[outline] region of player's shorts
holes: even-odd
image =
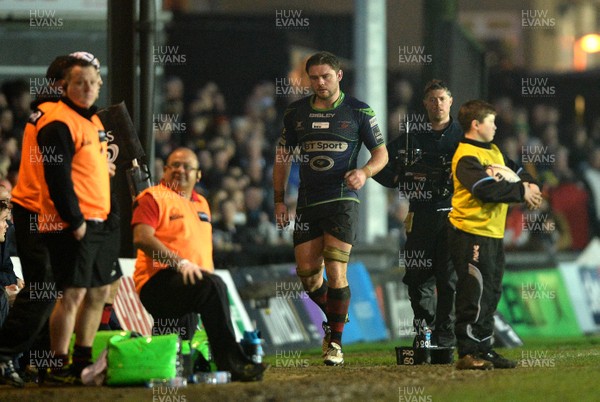
[[[114,258],[116,252],[112,249],[118,245],[109,237],[110,233],[105,226],[105,222],[86,221],[86,233],[81,241],[76,240],[71,232],[58,232],[45,234],[44,239],[48,246],[53,274],[59,289],[63,289],[71,287],[86,288],[98,287],[110,284],[120,276],[120,269],[115,273],[115,266],[119,267]]]
[[[355,201],[345,200],[341,200],[298,209],[296,213],[296,218],[294,224],[294,246],[310,241],[322,236],[327,233],[348,244],[352,245],[356,238],[356,230],[358,219],[359,203]]]

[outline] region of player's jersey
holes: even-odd
[[[279,144],[290,152],[299,152],[292,158],[300,164],[300,184],[298,198],[298,208],[339,200],[350,200],[358,202],[357,192],[348,188],[345,183],[344,176],[348,171],[356,168],[358,153],[363,142],[370,151],[385,143],[373,111],[368,105],[341,92],[340,97],[330,110],[316,109],[313,105],[314,96],[304,98],[291,104],[284,113],[284,125]]]

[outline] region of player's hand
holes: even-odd
[[[360,190],[364,185],[367,179],[366,173],[361,169],[356,169],[346,172],[344,177],[347,185],[349,189],[354,190]]]
[[[108,162],[109,176],[110,177],[114,177],[116,173],[116,165],[112,162]]]
[[[190,284],[193,285],[196,283],[196,279],[201,280],[203,279],[202,268],[199,266],[186,259],[182,259],[179,263],[177,269],[182,275],[184,284],[186,285]]]
[[[538,209],[541,205],[543,199],[542,194],[538,186],[534,183],[524,182],[523,184],[525,191],[524,197],[527,207],[532,210]]]
[[[19,289],[20,289],[24,288],[25,284],[24,280],[20,278],[17,278],[17,284],[16,284],[18,288]]]
[[[78,228],[73,231],[73,236],[74,236],[76,240],[81,241],[85,235],[86,233],[87,226],[85,220]]]
[[[289,223],[289,215],[287,207],[284,203],[275,203],[274,210],[276,221],[277,228],[281,228],[282,229],[286,227]]]

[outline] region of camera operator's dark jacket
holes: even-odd
[[[407,146],[405,133],[387,144],[389,163],[373,178],[383,186],[399,189],[403,196],[411,200],[410,207],[412,211],[420,209],[451,209],[452,183],[451,176],[451,160],[460,140],[463,136],[463,132],[459,124],[451,118],[449,125],[442,131],[429,131],[409,132],[408,137],[408,160],[414,156],[414,150],[420,150],[420,160],[405,162],[407,153],[403,153]]]

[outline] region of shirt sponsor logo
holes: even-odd
[[[348,143],[344,142],[336,141],[308,141],[303,143],[303,150],[307,152],[329,151],[332,152],[345,152],[348,148]]]
[[[309,163],[312,169],[316,171],[324,171],[328,170],[332,168],[334,164],[334,160],[327,156],[321,155],[315,157],[311,159]]]
[[[315,129],[329,129],[330,125],[330,123],[328,122],[313,122],[312,124],[312,128]]]
[[[333,118],[335,115],[335,113],[310,113],[309,116],[309,118]]]
[[[383,143],[384,139],[380,129],[379,128],[376,117],[372,117],[369,121],[375,140],[377,144]]]

